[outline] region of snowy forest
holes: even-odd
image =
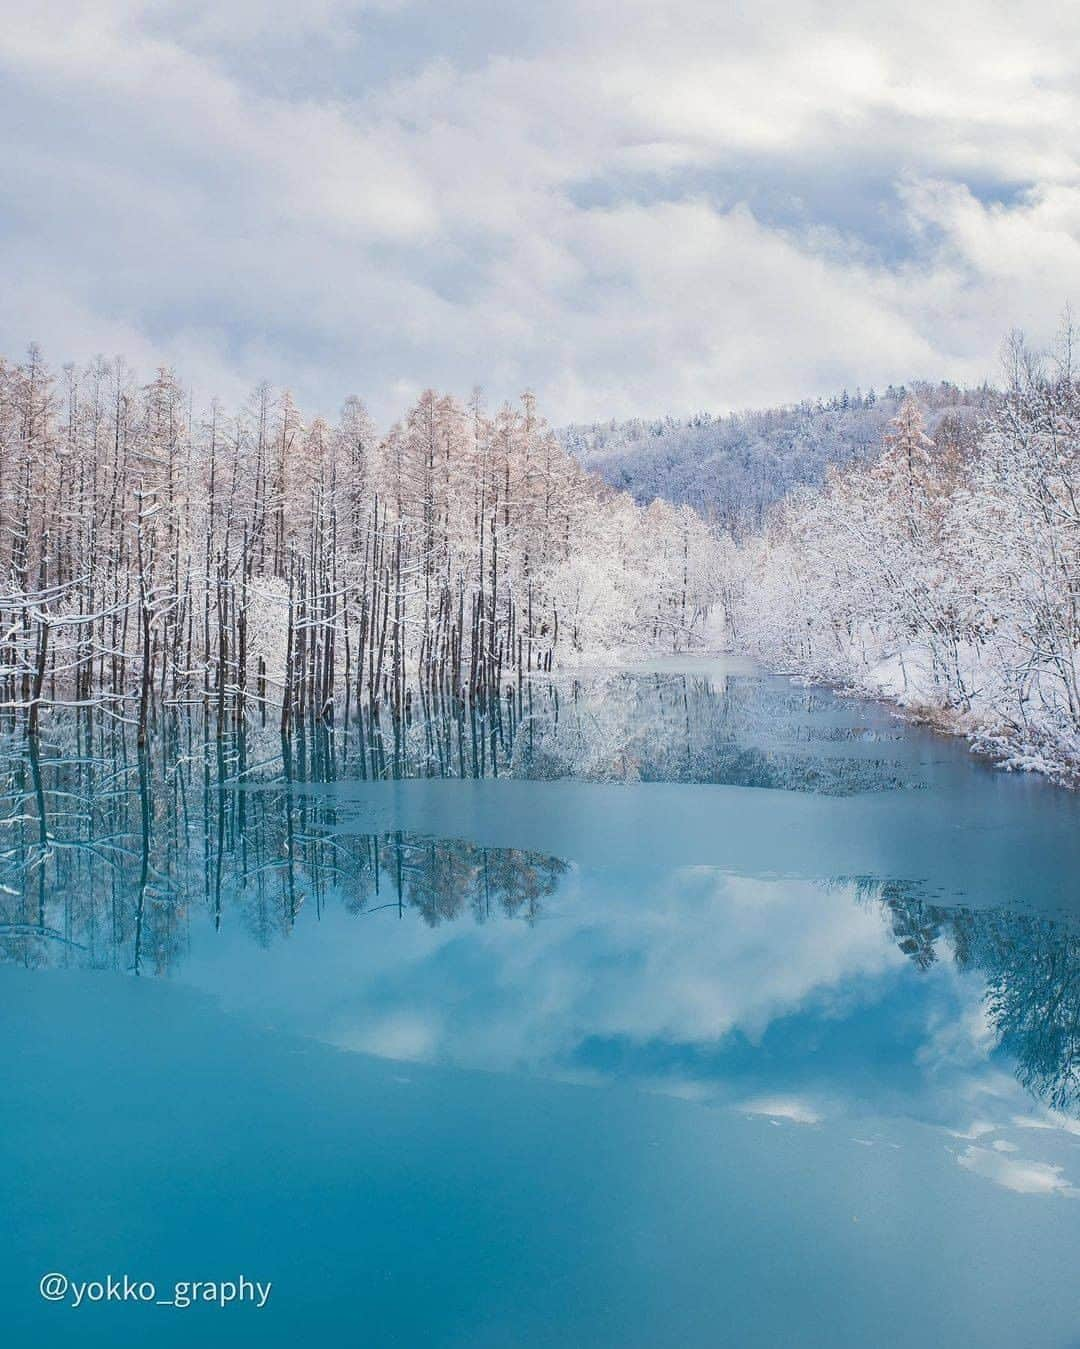
[[[1080,392],[1069,333],[1055,359],[1041,360],[1014,337],[1007,345],[1007,388],[995,396],[969,436],[940,421],[930,435],[926,409],[914,394],[906,398],[887,427],[877,459],[830,470],[823,488],[796,489],[770,514],[764,529],[734,553],[726,600],[732,639],[772,666],[887,696],[948,728],[965,732],[981,747],[1011,766],[1038,769],[1074,786],[1080,775]]]
[[[489,416],[478,392],[467,405],[429,390],[386,435],[378,434],[359,399],[348,399],[336,424],[303,416],[289,393],[260,386],[246,406],[231,413],[214,402],[200,414],[171,370],[143,384],[120,358],[51,372],[34,346],[23,363],[0,365],[0,602],[0,699],[35,731],[43,708],[103,706],[145,727],[152,700],[215,702],[221,714],[242,718],[248,707],[277,708],[283,730],[296,715],[322,716],[350,703],[407,705],[416,691],[472,697],[499,689],[501,681],[601,652],[685,648],[701,630],[718,583],[719,542],[692,509],[656,501],[645,510],[580,467],[545,425],[530,394]]]
[[[734,415],[570,425],[560,436],[578,460],[644,504],[658,494],[693,507],[727,542],[720,573],[726,645],[758,656],[767,666],[886,697],[945,728],[967,733],[979,747],[1010,766],[1038,769],[1072,785],[1080,778],[1080,390],[1071,320],[1067,313],[1055,351],[1039,356],[1013,333],[1003,347],[1004,389],[923,382]]]
[[[288,729],[293,721],[384,705],[407,713],[415,696],[480,700],[533,674],[650,653],[724,646],[754,655],[769,667],[887,697],[946,728],[963,732],[1002,761],[1075,783],[1080,769],[1080,394],[1070,329],[1054,357],[1040,358],[1010,338],[1004,391],[925,383],[733,417],[550,430],[530,393],[490,414],[478,392],[467,403],[427,390],[388,432],[378,432],[358,398],[348,398],[336,422],[304,417],[289,393],[262,386],[234,412],[214,402],[201,411],[169,369],[145,383],[120,359],[51,371],[33,346],[24,362],[0,364],[0,704],[33,735],[46,708],[104,708],[144,730],[155,704],[201,703],[238,722],[253,708]]]

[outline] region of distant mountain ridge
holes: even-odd
[[[705,411],[685,419],[670,417],[569,425],[558,433],[563,444],[584,466],[643,505],[658,497],[690,505],[737,536],[760,529],[769,507],[801,484],[820,484],[829,466],[877,456],[889,423],[908,393],[918,397],[930,436],[963,449],[973,442],[976,426],[990,405],[995,392],[987,385],[966,389],[947,382],[933,383],[917,381],[905,386],[890,386],[882,393],[845,392],[828,400],[805,400],[798,404],[715,416]]]

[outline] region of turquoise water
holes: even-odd
[[[415,704],[408,724],[342,724],[281,742],[270,724],[221,734],[196,713],[161,709],[146,753],[124,727],[53,716],[35,753],[13,740],[3,747],[3,854],[0,858],[3,1204],[9,1241],[0,1281],[8,1343],[492,1345],[1080,1345],[1080,798],[1032,778],[994,772],[959,744],[897,721],[884,710],[725,661],[671,662],[650,670],[523,688],[471,718]],[[266,1300],[167,1306],[177,1282],[239,1283],[271,1284]],[[76,1285],[123,1276],[155,1285],[152,1301],[74,1301]],[[37,1291],[48,1271],[72,1281],[55,1303]]]

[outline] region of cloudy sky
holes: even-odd
[[[2,352],[16,356],[34,338],[54,363],[122,352],[143,368],[169,361],[199,394],[238,398],[260,377],[292,386],[305,407],[331,411],[354,391],[385,421],[428,383],[462,392],[479,382],[494,400],[534,387],[552,420],[746,406],[911,377],[993,378],[1000,336],[1014,324],[1048,340],[1067,297],[1080,305],[1080,7],[977,0],[666,0],[308,0],[298,5],[248,0],[0,1]]]

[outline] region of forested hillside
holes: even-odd
[[[642,505],[659,496],[676,503],[685,503],[736,536],[762,528],[768,508],[797,486],[823,482],[828,466],[876,457],[889,424],[908,395],[916,397],[934,440],[963,447],[971,441],[978,416],[991,404],[989,388],[962,389],[952,384],[916,382],[907,387],[890,387],[883,393],[844,393],[833,399],[714,417],[706,411],[683,421],[675,418],[572,425],[560,432],[564,444],[584,466],[599,473],[614,488],[627,491]]]

